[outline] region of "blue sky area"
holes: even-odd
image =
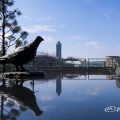
[[[38,35],[42,36],[45,40],[39,47],[38,52],[47,52],[51,54],[55,54],[55,46],[57,41],[61,41],[62,45],[62,56],[65,57],[71,56],[84,58],[93,57],[97,57],[102,58],[106,56],[116,55],[120,56],[120,0],[15,0],[15,7],[19,8],[23,14],[18,19],[20,25],[22,26],[23,30],[25,30],[29,32],[28,41],[33,40]]]

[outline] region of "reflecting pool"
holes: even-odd
[[[115,76],[105,76],[107,75],[94,76],[72,75],[68,74],[64,76],[56,76],[55,78],[31,80],[20,80],[23,82],[12,80],[1,80],[0,89],[0,100],[1,108],[0,106],[1,118],[3,120],[120,120],[120,82],[119,80],[115,80]]]

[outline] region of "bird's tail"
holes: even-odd
[[[6,64],[6,60],[7,61],[5,58],[1,58],[0,56],[0,64]]]

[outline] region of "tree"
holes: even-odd
[[[2,53],[2,55],[5,55],[8,48],[17,43],[16,47],[18,47],[19,43],[22,43],[19,45],[27,43],[26,42],[25,40],[28,35],[29,34],[25,31],[22,31],[21,27],[19,26],[17,21],[16,18],[16,17],[21,15],[22,14],[20,10],[17,8],[15,9],[11,8],[14,4],[14,0],[0,0],[0,45]]]

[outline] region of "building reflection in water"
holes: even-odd
[[[20,82],[14,81],[14,83],[5,84],[5,82],[4,80],[0,86],[1,102],[1,120],[14,120],[12,119],[16,120],[16,119],[20,114],[21,113],[27,110],[27,109],[31,109],[35,114],[36,116],[40,116],[43,112],[39,107],[36,101],[36,96],[35,96],[33,91],[32,90],[28,88],[23,86],[23,82]],[[16,103],[18,104],[16,107]]]
[[[106,75],[106,79],[109,80],[114,80],[115,79],[115,75]]]
[[[62,79],[63,77],[62,77],[62,74],[56,78],[56,92],[58,96],[60,96],[62,92]],[[79,75],[74,75],[74,74],[72,74],[68,76],[67,74],[65,77],[68,79],[72,79],[73,80],[74,79],[74,80],[86,80],[87,79],[86,75],[83,75],[84,76],[84,78],[82,77],[82,79],[79,78]],[[113,75],[104,75],[105,77],[104,77],[104,80],[115,80],[115,75],[114,74]],[[98,78],[97,77],[93,78],[97,80]],[[103,79],[103,78],[100,77],[99,79]],[[118,81],[119,82],[119,86],[120,86],[120,81]],[[88,77],[88,80],[89,80],[89,77]],[[79,78],[79,79],[76,79],[76,78]],[[82,75],[81,75],[82,76]],[[89,75],[88,76],[89,76]],[[118,83],[117,84],[118,84]]]
[[[59,97],[62,91],[62,83],[61,76],[60,76],[56,78],[56,92]]]
[[[117,88],[120,88],[120,79],[118,79],[117,78],[116,83]]]

